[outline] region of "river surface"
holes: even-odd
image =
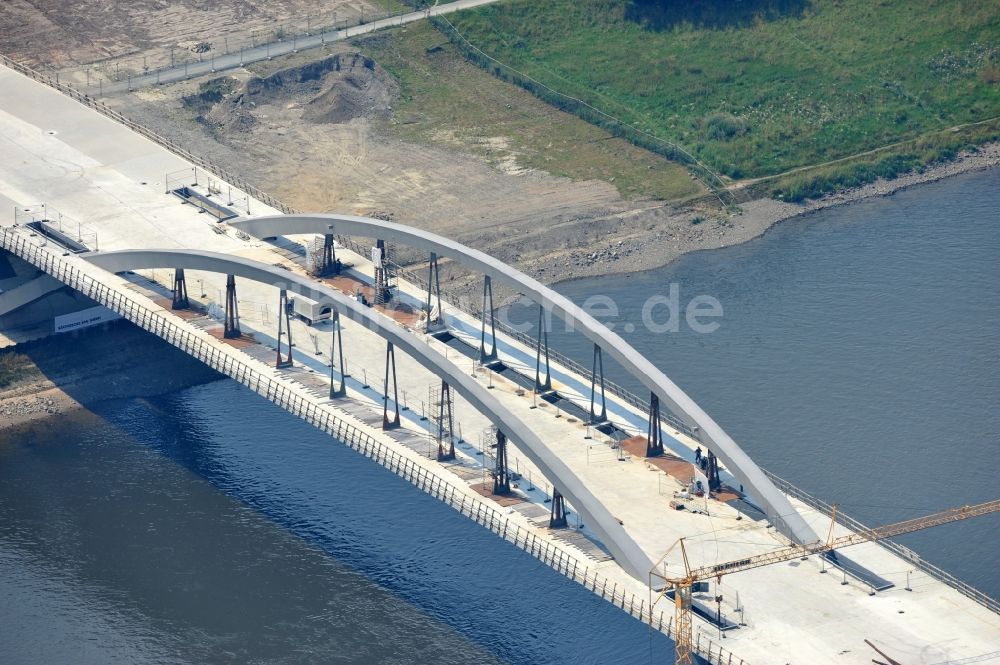
[[[671,663],[668,641],[405,482],[236,384],[225,380],[149,400],[111,401],[85,412],[0,436],[0,660],[4,663],[573,663]],[[572,282],[558,288],[581,301],[594,291],[612,296],[622,312],[618,323],[635,322],[627,337],[687,390],[764,466],[873,525],[998,495],[1000,466],[1000,171],[954,178],[882,199],[819,213],[780,225],[761,239],[739,247],[691,255],[664,269],[628,277]],[[995,549],[1000,522],[993,516],[902,538],[923,556],[994,596],[1000,595]],[[641,305],[650,294],[667,293],[671,282],[679,284],[682,305],[699,293],[717,297],[725,312],[715,333],[651,333],[640,324]],[[587,344],[555,330],[552,340],[590,362]],[[627,384],[609,364],[608,374]]]
[[[628,276],[572,281],[557,288],[582,305],[593,294],[602,294],[618,305],[618,316],[604,319],[694,398],[759,464],[821,499],[838,503],[844,512],[874,526],[966,504],[1000,498],[1000,169],[928,183],[887,197],[830,209],[779,224],[761,238],[739,246],[687,255],[663,269]],[[1000,572],[995,551],[1000,539],[1000,515],[987,516],[898,538],[930,561],[994,597],[1000,597]],[[681,318],[678,332],[652,332],[643,323],[642,308],[650,296],[669,295],[671,283],[678,285]],[[710,334],[694,332],[685,319],[685,307],[699,294],[716,298],[724,316],[699,320],[720,325]],[[590,366],[591,346],[582,337],[555,329],[549,341]],[[608,365],[607,375],[641,394],[638,383]],[[653,324],[667,324],[667,307],[652,308]],[[533,318],[515,311],[509,317],[516,323]]]

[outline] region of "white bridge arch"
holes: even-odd
[[[573,506],[626,572],[646,584],[653,563],[618,521],[561,459],[550,450],[532,429],[506,408],[485,388],[452,362],[388,317],[335,290],[306,277],[252,260],[219,253],[191,250],[155,249],[87,253],[84,258],[94,265],[114,273],[143,269],[169,268],[221,273],[272,285],[333,306],[342,315],[378,334],[445,381],[500,430],[517,444],[519,449]]]
[[[332,214],[291,214],[240,219],[229,222],[231,226],[259,238],[305,234],[358,236],[396,242],[420,250],[449,258],[523,294],[580,331],[604,352],[609,354],[675,414],[701,430],[704,443],[724,464],[727,469],[759,503],[771,524],[780,532],[797,544],[808,544],[818,540],[817,534],[761,469],[713,419],[666,375],[623,339],[564,296],[494,257],[444,237],[416,228],[372,218]]]

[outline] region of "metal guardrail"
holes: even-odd
[[[171,48],[171,63],[152,68],[147,67],[148,57],[132,54],[113,57],[86,66],[84,71],[87,78],[86,87],[90,93],[97,93],[99,97],[106,91],[110,92],[115,84],[126,84],[116,88],[131,91],[133,82],[141,79],[167,82],[168,78],[161,75],[182,71],[186,80],[188,66],[207,65],[210,73],[216,72],[216,58],[222,60],[239,55],[238,61],[241,65],[268,59],[272,56],[271,49],[278,55],[280,47],[290,48],[291,53],[299,52],[299,40],[308,42],[310,37],[321,36],[319,44],[306,44],[303,48],[317,48],[330,43],[324,37],[387,19],[392,19],[412,12],[374,11],[366,14],[362,9],[361,14],[353,18],[319,17],[303,17],[297,25],[295,20],[286,21],[270,30],[251,31],[250,38],[233,39],[231,46],[229,37],[215,38],[206,42],[210,47],[207,52],[175,57]],[[258,58],[245,58],[244,51],[248,54],[262,49],[265,55]],[[91,81],[90,74],[91,70],[104,77]]]
[[[296,214],[300,212],[280,201],[234,174],[207,160],[195,155],[176,143],[149,130],[100,102],[50,77],[0,54],[0,63],[20,73],[57,90],[83,104],[122,124],[220,179],[235,186],[250,196],[285,214]],[[886,547],[908,560],[928,574],[993,611],[1000,613],[1000,602],[986,595],[930,563],[921,560],[906,548],[890,542]],[[832,513],[828,505],[765,469],[761,469],[782,491],[803,501],[828,515]],[[606,390],[638,408],[646,408],[646,402],[631,392],[611,382],[606,382]],[[403,267],[393,264],[394,268],[407,278],[426,289],[426,281]],[[355,251],[357,247],[362,255],[367,255],[365,251],[349,239],[338,236],[338,242]],[[567,367],[581,368],[580,364],[550,350],[550,355],[559,358],[559,362],[568,361]],[[680,430],[690,434],[690,429],[680,423],[665,417]],[[504,330],[505,334],[524,335],[517,332]],[[478,313],[462,310],[478,319]],[[583,377],[589,373],[585,368],[574,370],[584,372]]]
[[[262,374],[259,368],[231,356],[201,337],[207,333],[186,328],[170,314],[153,310],[129,296],[102,283],[71,265],[61,257],[35,244],[13,230],[0,228],[0,247],[13,253],[147,331],[156,335],[221,373],[226,375],[378,463],[501,537],[641,621],[646,622],[673,640],[672,617],[665,617],[662,611],[655,613],[648,601],[618,588],[618,584],[582,565],[578,559],[507,518],[501,511],[470,495],[448,480],[419,464],[335,415],[329,410],[299,395],[282,382]],[[707,644],[698,643],[696,653],[714,665],[748,665],[707,639]]]

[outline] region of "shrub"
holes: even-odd
[[[705,125],[708,136],[712,139],[718,141],[727,141],[735,137],[745,135],[748,130],[747,124],[743,119],[728,113],[720,112],[716,112],[708,116],[705,120]]]

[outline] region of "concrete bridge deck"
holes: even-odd
[[[206,348],[293,393],[303,414],[331,414],[450,486],[467,501],[492,506],[503,518],[565,556],[558,567],[609,580],[614,593],[648,603],[648,589],[605,555],[589,525],[560,531],[546,528],[548,482],[525,456],[514,450],[511,466],[531,480],[519,482],[520,504],[504,505],[474,490],[484,477],[479,435],[490,422],[461,399],[456,399],[456,420],[468,445],[459,447],[459,464],[442,465],[426,456],[426,423],[420,420],[418,402],[439,379],[411,359],[397,354],[397,374],[407,407],[400,431],[381,432],[381,377],[385,356],[385,340],[363,326],[346,322],[343,331],[350,379],[346,399],[329,400],[316,377],[328,372],[331,326],[293,327],[298,364],[280,371],[267,364],[277,337],[277,289],[241,279],[238,288],[243,329],[257,341],[230,343],[211,333],[221,327],[209,317],[168,312],[160,305],[174,274],[169,270],[151,270],[126,278],[111,275],[77,256],[65,256],[51,244],[18,228],[3,235],[109,288],[116,295],[159,316]],[[302,272],[302,267],[260,240],[243,238],[164,193],[163,175],[192,165],[124,127],[50,89],[9,70],[0,70],[0,203],[12,210],[42,201],[98,230],[101,251],[151,248],[208,249]],[[747,624],[729,633],[724,647],[748,662],[869,663],[870,655],[862,640],[869,637],[902,662],[930,664],[994,654],[1000,641],[998,615],[924,572],[907,575],[915,565],[875,544],[853,547],[849,555],[896,583],[895,589],[869,597],[866,588],[850,579],[842,586],[839,573],[821,574],[823,563],[814,559],[758,569],[722,580],[723,611]],[[670,510],[668,500],[681,483],[639,458],[628,456],[621,462],[608,440],[542,403],[508,380],[479,369],[474,378],[519,419],[528,424],[609,510],[650,559],[658,558],[678,537],[686,537],[691,555],[700,564],[734,559],[784,544],[786,539],[722,502],[707,501],[707,515]],[[186,274],[189,296],[209,308],[221,305],[225,274],[191,271]],[[554,364],[553,374],[563,394],[585,401],[590,380]],[[510,366],[533,369],[534,351],[513,339],[500,339],[499,352]],[[635,431],[644,432],[645,413],[608,395],[610,416]],[[479,326],[471,317],[446,305],[446,318],[457,336],[470,336]],[[359,281],[371,281],[372,267],[366,257],[339,251]],[[792,503],[816,532],[826,533],[828,517],[793,499]],[[668,446],[682,459],[698,444],[669,429]],[[453,360],[458,353],[428,335],[422,342]],[[704,646],[718,635],[708,624],[695,622]],[[402,282],[400,292],[415,300],[423,297],[419,289]],[[278,212],[251,198],[250,204],[255,215]],[[463,356],[455,362],[473,374],[473,363]],[[745,612],[735,613],[737,597]],[[238,198],[232,207],[244,214]]]

